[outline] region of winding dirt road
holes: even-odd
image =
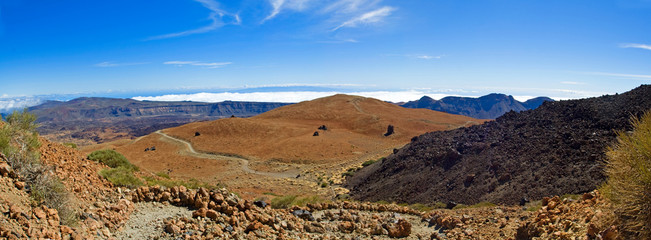
[[[240,162],[243,172],[277,178],[295,178],[299,172],[294,170],[290,170],[283,172],[269,172],[257,171],[249,168],[249,160],[239,157],[222,155],[210,153],[204,153],[196,151],[193,147],[191,143],[182,139],[176,138],[168,135],[164,133],[160,130],[154,132],[172,141],[177,143],[182,146],[179,153],[184,155],[193,157],[209,159],[218,160],[231,160]]]

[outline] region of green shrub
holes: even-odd
[[[95,151],[88,155],[88,159],[94,161],[98,162],[103,163],[112,168],[116,168],[121,167],[130,169],[134,171],[138,171],[139,170],[136,166],[132,164],[121,154],[113,150],[107,149]]]
[[[362,163],[363,168],[364,167],[366,167],[373,164],[374,163],[378,161],[375,160],[369,160]]]
[[[618,141],[616,145],[608,149],[607,156],[607,164],[605,168],[608,179],[606,183],[602,186],[600,190],[606,197],[612,201],[614,210],[621,224],[623,239],[651,239],[651,112],[646,112],[641,119],[635,118],[631,120],[634,130],[632,133],[622,132],[618,132]]]
[[[170,177],[168,173],[166,172],[157,172],[156,175],[157,176],[167,179],[170,179]]]
[[[272,208],[279,209],[283,209],[288,208],[294,206],[305,206],[310,203],[316,203],[324,201],[320,198],[320,197],[316,195],[304,197],[298,197],[295,195],[289,195],[285,196],[282,196],[276,197],[271,200],[271,204]]]
[[[67,143],[63,143],[63,145],[71,148],[76,149],[78,148],[77,144],[70,142],[65,142]]]
[[[133,188],[144,185],[142,184],[144,183],[133,174],[133,170],[129,168],[121,166],[116,168],[104,169],[99,172],[100,176],[102,176],[115,185],[118,186]]]
[[[322,182],[320,186],[322,188],[324,188],[328,186],[328,183],[326,182]]]
[[[409,205],[409,207],[415,210],[422,211],[422,212],[426,212],[434,209],[434,207],[419,203],[417,203]]]
[[[285,196],[282,196],[276,197],[271,200],[271,207],[275,209],[282,209],[291,207],[293,202],[296,200],[297,196],[295,195],[289,195]]]

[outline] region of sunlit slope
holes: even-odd
[[[332,96],[281,107],[251,118],[232,118],[206,122],[198,122],[164,130],[168,134],[189,141],[199,151],[240,155],[256,160],[272,160],[300,163],[321,163],[325,161],[336,161],[361,158],[365,155],[405,145],[412,137],[431,131],[447,130],[480,123],[484,120],[423,109],[408,109],[375,99],[346,95]],[[389,124],[394,126],[395,133],[385,137]],[[328,130],[317,130],[322,125],[326,126]],[[319,136],[313,136],[316,131]]]

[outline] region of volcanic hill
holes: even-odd
[[[284,162],[313,163],[322,163],[360,158],[360,156],[378,151],[402,146],[414,136],[427,132],[445,130],[477,124],[483,121],[468,117],[421,109],[407,109],[375,99],[346,95],[336,95],[278,108],[250,118],[230,118],[207,122],[198,122],[164,130],[168,134],[189,141],[198,151],[233,154],[261,160],[274,160]],[[389,125],[392,125],[395,132],[385,137]],[[324,125],[326,130],[317,128]]]
[[[465,97],[446,97],[439,100],[435,100],[427,96],[423,96],[420,100],[412,101],[400,105],[409,108],[423,108],[455,114],[458,114],[475,118],[486,119],[494,119],[510,111],[514,111],[518,112],[536,108],[546,101],[555,101],[547,97],[539,97],[528,100],[524,102],[519,102],[509,95],[492,93],[488,95],[477,98]]]
[[[50,101],[27,109],[38,116],[37,121],[40,125],[38,131],[43,135],[51,139],[63,142],[73,142],[83,145],[106,142],[119,139],[137,137],[151,133],[157,130],[182,125],[190,122],[212,120],[233,116],[244,117],[253,116],[287,104],[287,103],[243,102],[228,101],[216,103],[188,102],[174,102],[140,101],[130,99],[83,97],[64,102],[56,101]]]
[[[433,132],[416,137],[407,145],[382,161],[362,169],[348,179],[346,186],[355,199],[369,201],[381,200],[412,203],[454,202],[472,204],[484,201],[511,204],[520,202],[522,198],[539,199],[546,196],[588,192],[598,187],[605,179],[603,168],[606,147],[613,143],[616,138],[616,130],[631,130],[630,116],[640,116],[646,110],[651,109],[651,85],[643,85],[626,93],[585,99],[543,103],[538,109],[517,113],[511,112],[484,124],[447,131]]]

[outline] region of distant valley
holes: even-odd
[[[236,102],[228,101],[216,103],[186,102],[172,102],[138,101],[130,99],[104,98],[78,98],[66,102],[50,101],[27,109],[38,116],[37,121],[40,125],[38,131],[43,135],[53,140],[61,142],[73,142],[81,145],[85,145],[127,138],[131,138],[145,135],[160,129],[172,127],[192,122],[212,120],[234,116],[239,117],[247,117],[256,115],[287,104],[289,103],[245,102]]]

